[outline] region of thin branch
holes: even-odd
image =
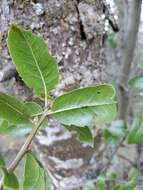
[[[122,63],[122,67],[120,73],[119,83],[120,97],[120,118],[122,119],[126,119],[126,115],[128,110],[129,101],[129,97],[128,93],[129,92],[124,89],[127,87],[127,83],[129,78],[131,68],[132,60],[133,62],[134,53],[136,42],[138,31],[140,20],[141,10],[142,0],[135,0],[131,1],[131,7],[129,19],[129,23],[127,27],[125,39],[122,58],[123,57]]]
[[[36,126],[35,126],[30,134],[26,140],[24,144],[21,149],[17,155],[15,159],[8,168],[8,172],[9,170],[10,172],[15,170],[15,169],[19,163],[20,162],[27,151],[30,145],[38,130],[42,124],[46,117],[46,113],[44,114],[43,114],[39,120],[39,121]]]
[[[118,154],[118,156],[129,163],[132,167],[137,168],[138,168],[136,164],[126,157],[124,155]]]
[[[105,171],[109,168],[114,158],[114,157],[118,151],[119,149],[122,145],[126,139],[127,137],[127,135],[125,135],[125,137],[121,139],[119,143],[118,144],[115,149],[110,156],[110,157],[107,162],[103,169],[101,170],[100,174]]]

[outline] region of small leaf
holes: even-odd
[[[14,124],[16,124],[23,123],[28,121],[30,117],[30,114],[26,106],[20,101],[14,97],[3,93],[1,91],[0,94],[0,118],[1,118],[5,119]]]
[[[120,184],[116,185],[115,190],[134,190],[136,188],[139,177],[139,171],[133,168],[129,171],[128,179],[129,177],[129,181],[125,184],[123,185]]]
[[[102,190],[106,190],[106,186],[105,181],[106,180],[104,176],[99,176],[97,180],[97,183],[95,189]]]
[[[52,111],[55,118],[65,125],[72,125],[84,127],[85,126],[90,126],[90,127],[96,124],[100,124],[109,123],[116,117],[117,110],[116,103],[114,100],[115,96],[115,90],[111,85],[107,85],[105,84],[103,85],[98,85],[94,87],[89,87],[75,90],[61,96],[56,99],[53,104]]]
[[[35,92],[38,96],[42,96],[44,94],[45,97],[48,98],[48,94],[47,93],[52,89],[53,89],[58,82],[58,72],[56,60],[48,53],[47,47],[43,39],[40,37],[32,33],[31,31],[25,30],[15,25],[12,25],[9,31],[8,36],[8,46],[10,53],[11,56],[16,66],[17,71],[29,88],[33,88]]]
[[[18,189],[19,188],[19,184],[18,180],[16,176],[13,172],[9,172],[5,169],[3,169],[4,173],[4,186],[11,188]]]
[[[137,76],[129,80],[128,84],[130,85],[128,86],[134,89],[143,90],[143,76]]]
[[[139,170],[138,170],[134,168],[132,168],[129,172],[129,180],[134,180],[132,181],[137,182],[139,178],[140,174]]]
[[[10,132],[12,132],[10,131],[14,128],[13,127],[9,125],[8,121],[3,119],[0,119],[0,134],[6,134]]]
[[[119,140],[124,137],[127,132],[127,126],[125,122],[121,120],[115,120],[117,121],[113,121],[110,127],[107,128],[107,126],[104,130],[104,134],[103,134],[106,141],[109,143],[115,144],[118,143]]]
[[[15,124],[17,125],[9,123],[7,120],[1,119],[0,120],[0,134],[8,134],[16,136],[19,136],[24,135],[30,132],[34,126],[35,125],[30,122],[26,122],[21,124]]]
[[[137,116],[134,120],[132,125],[131,130],[129,133],[128,138],[128,143],[131,144],[135,144],[139,143],[143,141],[143,120],[142,116]]]
[[[106,176],[107,180],[114,181],[117,177],[117,173],[113,170],[111,169],[106,172]]]
[[[26,190],[47,190],[46,180],[45,173],[45,172],[39,163],[34,157],[32,154],[28,153],[27,156],[25,166],[24,178],[23,189]]]
[[[92,135],[91,130],[87,127],[82,127],[70,126],[66,126],[64,127],[70,131],[73,131],[77,133],[78,135],[79,140],[81,143],[85,143],[93,147],[94,145],[94,139]]]
[[[91,181],[89,181],[84,185],[83,190],[95,190],[95,186],[93,182]]]
[[[41,106],[38,104],[34,102],[26,102],[25,104],[28,110],[31,114],[31,116],[34,116],[40,113],[42,113],[43,110]]]

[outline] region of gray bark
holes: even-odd
[[[119,83],[121,92],[120,93],[120,117],[121,119],[125,119],[127,118],[127,114],[129,102],[129,92],[127,89],[127,84],[129,77],[134,56],[134,52],[136,45],[136,41],[139,27],[140,19],[141,12],[142,0],[138,0],[136,1],[131,1],[131,7],[130,14],[128,22],[127,29],[124,42],[124,46],[122,56],[122,67],[120,72],[120,76]]]
[[[52,92],[53,96],[57,96],[64,92],[74,89],[80,86],[86,86],[102,82],[102,75],[104,72],[102,69],[105,62],[103,47],[103,40],[104,20],[102,20],[103,9],[102,1],[85,0],[81,1],[75,0],[55,0],[23,1],[1,0],[0,28],[1,36],[0,41],[1,55],[0,59],[3,64],[4,68],[1,72],[1,82],[12,77],[12,81],[15,89],[9,92],[15,94],[23,100],[27,100],[31,95],[31,91],[25,87],[21,81],[16,81],[14,77],[15,73],[9,73],[10,70],[5,68],[5,64],[11,64],[11,60],[8,53],[6,45],[6,36],[9,24],[13,22],[22,25],[27,28],[31,28],[35,32],[43,36],[51,53],[57,58],[59,65],[61,76],[60,82],[56,90]],[[98,162],[98,157],[94,158],[94,149],[88,146],[83,146],[76,140],[76,136],[69,133],[62,128],[59,124],[52,120],[50,120],[50,125],[48,129],[40,132],[37,137],[36,144],[36,149],[39,153],[40,158],[43,162],[44,166],[48,170],[56,189],[67,189],[67,184],[70,189],[81,185],[85,180],[95,178],[99,172],[100,166]],[[96,154],[100,146],[100,139],[96,146]],[[94,164],[90,164],[90,160],[94,160]]]

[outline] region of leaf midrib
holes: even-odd
[[[47,89],[45,81],[40,68],[35,55],[30,44],[25,36],[25,34],[20,30],[21,33],[29,48],[31,52],[33,58],[36,66],[40,75],[44,88],[45,93],[45,97],[47,97]]]
[[[85,108],[87,108],[99,106],[103,106],[106,105],[104,106],[108,105],[117,104],[117,102],[113,101],[115,102],[110,103],[106,103],[97,105],[91,105],[87,106],[89,105],[85,106],[82,106],[70,108],[64,109],[60,109],[56,111],[57,110],[52,110],[51,114],[56,114],[57,113],[69,111],[74,110]]]
[[[3,100],[0,100],[1,102],[5,104],[18,113],[23,117],[21,118],[27,119],[26,116],[25,118],[23,112],[19,111],[19,110],[8,103]]]

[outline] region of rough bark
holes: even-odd
[[[56,90],[52,92],[53,96],[56,96],[66,91],[71,90],[80,86],[86,86],[102,82],[102,78],[107,74],[103,70],[103,66],[105,62],[103,47],[104,45],[103,33],[104,27],[104,19],[102,19],[103,9],[103,3],[99,0],[72,0],[53,0],[25,1],[1,0],[0,29],[0,41],[1,55],[0,60],[5,68],[1,72],[1,81],[5,80],[16,75],[12,71],[9,76],[9,69],[7,70],[4,64],[11,64],[11,60],[9,57],[6,46],[6,39],[8,26],[13,22],[24,26],[43,36],[48,45],[49,50],[58,60],[61,76],[60,82]],[[45,166],[50,172],[50,174],[57,189],[67,189],[67,184],[70,189],[76,187],[85,180],[95,178],[99,172],[100,166],[97,162],[99,158],[94,158],[94,149],[87,146],[82,146],[76,139],[75,135],[72,135],[66,131],[54,121],[50,119],[50,125],[48,129],[40,132],[37,138],[36,148]],[[25,87],[19,78],[12,78],[12,83],[15,89],[9,92],[15,94],[24,100],[31,98],[31,91]],[[96,153],[99,148],[100,141],[98,141],[96,148]],[[4,73],[7,73],[7,77],[3,79]],[[90,164],[90,160],[94,160],[94,164]],[[65,167],[65,163],[67,163],[67,168]]]

